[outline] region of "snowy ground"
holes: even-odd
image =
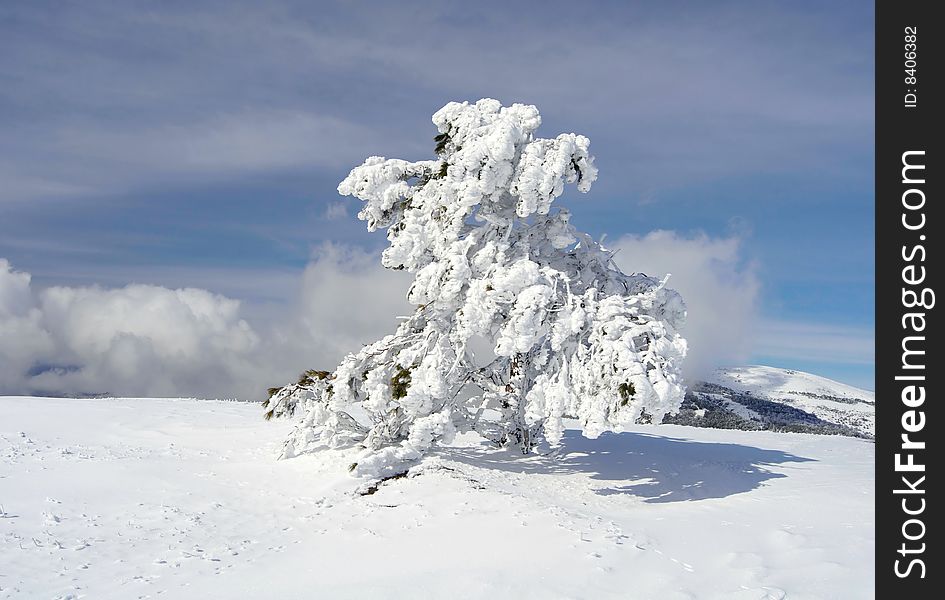
[[[262,421],[258,405],[190,400],[79,400],[0,397],[0,598],[584,598],[669,599],[872,598],[874,535],[873,443],[857,439],[781,433],[702,429],[665,425],[587,440],[570,431],[560,457],[499,455],[474,444],[442,452],[414,470],[410,477],[385,482],[372,496],[353,493],[364,483],[348,476],[344,467],[351,458],[337,453],[278,462],[272,459],[290,425]]]

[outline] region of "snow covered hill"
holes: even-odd
[[[875,393],[804,372],[763,366],[747,366],[717,369],[708,380],[692,384],[680,414],[667,417],[666,422],[686,425],[743,429],[769,429],[773,430],[848,435],[871,438],[875,436]]]
[[[282,461],[273,459],[292,424],[262,421],[259,405],[217,401],[133,399],[59,399],[0,397],[0,598],[449,598],[790,599],[872,598],[874,535],[873,473],[874,445],[850,437],[644,425],[589,441],[570,429],[558,456],[497,454],[469,436],[428,458],[403,477],[374,487],[347,474],[350,454],[334,452]],[[789,382],[791,391],[818,393]]]

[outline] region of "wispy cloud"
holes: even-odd
[[[61,125],[57,130],[45,130],[46,139],[41,146],[26,144],[26,154],[7,156],[6,183],[0,192],[0,202],[18,202],[54,198],[75,198],[118,193],[197,181],[216,181],[222,178],[238,178],[253,174],[342,167],[361,161],[364,149],[378,145],[377,139],[368,128],[337,118],[286,110],[247,110],[191,121],[176,121],[125,125],[118,128],[101,123]],[[47,176],[61,177],[66,181],[43,180]]]
[[[801,360],[832,364],[873,365],[875,360],[874,332],[871,328],[843,326],[834,324],[798,321],[770,320],[760,322],[754,346],[755,354],[776,359]]]
[[[349,217],[346,204],[341,201],[335,202],[329,203],[325,210],[324,215],[324,219],[331,221],[343,219]]]
[[[0,202],[134,190],[143,185],[172,185],[195,178],[228,178],[243,171],[332,168],[348,165],[370,147],[376,153],[428,150],[429,113],[448,100],[495,96],[505,101],[537,102],[554,128],[558,119],[592,137],[596,148],[620,148],[620,153],[599,152],[604,163],[619,164],[630,177],[633,198],[656,198],[661,189],[727,174],[793,168],[836,169],[848,154],[828,151],[839,143],[851,148],[872,138],[872,86],[864,68],[863,39],[850,46],[814,14],[755,7],[746,15],[743,7],[722,3],[657,19],[643,6],[601,6],[577,29],[566,19],[555,19],[553,2],[544,16],[507,3],[496,13],[462,4],[374,6],[364,12],[347,3],[323,3],[315,11],[293,3],[179,5],[171,12],[91,2],[74,7],[7,6],[0,44],[0,74],[9,82],[0,93],[0,121],[7,141],[0,142],[0,170],[8,178]]]

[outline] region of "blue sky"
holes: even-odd
[[[241,300],[247,319],[271,320],[298,286],[297,280],[327,242],[377,253],[386,241],[355,220],[355,200],[338,198],[335,185],[368,154],[420,160],[432,156],[432,113],[448,101],[488,97],[540,106],[545,137],[572,130],[590,137],[601,175],[589,196],[563,198],[579,227],[612,240],[663,228],[689,240],[701,235],[738,242],[737,272],[750,272],[759,284],[749,361],[806,370],[873,389],[873,6],[865,2],[613,2],[471,3],[7,2],[0,7],[0,254],[15,270],[31,273],[33,295],[51,286],[124,286],[131,283],[199,287]]]

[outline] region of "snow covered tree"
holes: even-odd
[[[641,274],[625,275],[613,264],[612,253],[571,225],[568,210],[551,208],[568,183],[587,193],[597,176],[587,137],[571,133],[544,140],[533,135],[541,121],[537,107],[519,104],[503,107],[497,100],[483,99],[473,104],[451,102],[434,114],[436,159],[414,162],[373,156],[351,171],[337,189],[365,202],[358,216],[371,231],[386,229],[390,244],[381,257],[384,267],[414,274],[407,299],[418,308],[392,334],[346,357],[333,373],[309,371],[295,384],[270,390],[266,416],[302,415],[284,448],[284,458],[319,448],[359,444],[365,449],[354,468],[358,473],[379,474],[416,458],[438,441],[447,442],[456,431],[475,430],[498,445],[530,452],[542,436],[553,446],[562,440],[564,417],[577,418],[588,438],[639,421],[659,422],[665,413],[676,411],[684,396],[679,369],[687,347],[677,330],[686,316],[682,298],[662,281]]]

